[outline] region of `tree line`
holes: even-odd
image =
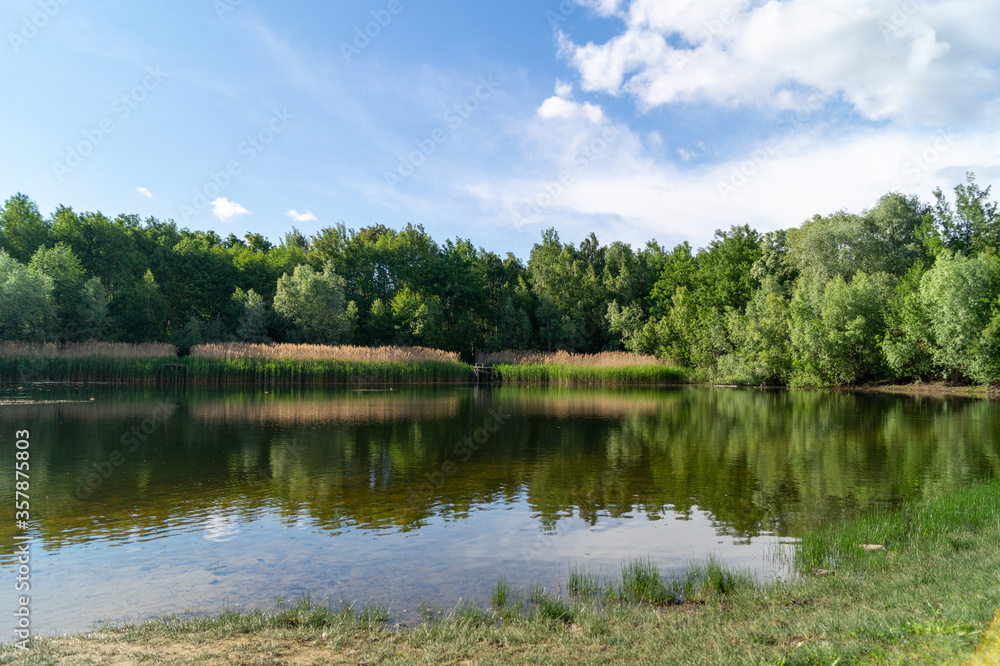
[[[668,250],[652,240],[639,250],[619,241],[602,246],[593,233],[577,245],[562,242],[554,229],[544,230],[525,263],[510,252],[503,257],[458,238],[438,244],[418,224],[395,230],[379,224],[354,230],[339,224],[307,237],[293,227],[276,246],[258,233],[239,237],[177,227],[174,222],[122,214],[112,220],[99,212],[78,213],[62,205],[46,218],[31,199],[19,192],[0,208],[0,338],[30,341],[173,341],[183,351],[200,342],[228,341],[425,346],[455,351],[470,360],[477,351],[524,349],[594,352],[624,349],[676,361],[720,382],[813,385],[848,384],[886,379],[991,382],[1000,378],[1000,211],[971,172],[950,196],[937,189],[930,204],[899,193],[885,194],[869,210],[815,216],[798,227],[761,234],[745,224],[718,231],[708,246],[695,250],[686,242]]]

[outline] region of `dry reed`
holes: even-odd
[[[377,347],[308,345],[304,344],[277,344],[215,343],[195,346],[191,348],[191,357],[222,360],[237,360],[252,359],[314,361],[321,360],[386,363],[423,363],[462,362],[457,353],[419,347],[399,347],[391,346]]]
[[[178,351],[173,345],[162,343],[145,343],[139,344],[103,342],[94,341],[79,343],[67,343],[59,345],[52,343],[31,343],[12,341],[0,341],[0,357],[23,358],[33,357],[71,359],[94,357],[135,358],[152,358],[175,357]]]

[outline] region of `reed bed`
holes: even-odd
[[[46,358],[84,358],[98,356],[121,358],[152,358],[175,357],[178,351],[174,345],[162,343],[142,343],[138,344],[117,342],[101,342],[95,341],[79,343],[67,343],[59,345],[52,343],[31,343],[12,341],[0,341],[0,356],[23,358],[39,357]]]
[[[470,366],[455,362],[393,362],[248,358],[219,359],[195,357],[185,359],[186,377],[188,381],[224,384],[259,384],[263,383],[304,384],[349,384],[353,383],[376,384],[439,382],[469,382],[473,376]]]
[[[419,347],[368,347],[279,344],[264,345],[239,343],[219,343],[192,347],[190,358],[186,359],[188,380],[228,384],[259,383],[404,383],[469,381],[472,376],[471,368],[455,353]]]
[[[231,342],[198,345],[191,348],[191,357],[230,360],[256,359],[305,361],[328,360],[373,363],[461,363],[460,357],[457,353],[421,347],[409,347],[389,346],[377,347],[313,345],[305,344],[252,344]]]
[[[672,385],[690,383],[690,378],[683,369],[664,365],[612,366],[582,366],[548,363],[543,364],[500,364],[496,366],[504,382],[554,384],[585,384],[605,386],[646,385]]]
[[[541,352],[517,350],[508,350],[495,352],[478,352],[475,359],[478,364],[507,365],[556,365],[605,368],[657,366],[676,367],[673,363],[664,362],[651,355],[641,355],[624,352],[605,352],[594,354],[576,354],[564,351],[548,352]]]
[[[162,377],[165,365],[177,362],[176,349],[173,345],[158,343],[133,344],[100,342],[70,343],[59,345],[52,343],[39,344],[5,341],[0,341],[0,381],[156,381]]]

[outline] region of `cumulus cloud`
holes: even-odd
[[[521,232],[555,226],[570,236],[596,230],[603,240],[621,240],[640,246],[653,237],[668,245],[687,239],[700,246],[710,241],[715,230],[746,223],[761,231],[796,226],[816,214],[829,214],[841,209],[861,212],[889,192],[916,194],[927,202],[936,186],[948,190],[973,166],[984,182],[990,182],[990,174],[1000,174],[1000,132],[977,134],[936,130],[812,128],[767,139],[744,153],[700,165],[668,162],[644,143],[642,136],[619,124],[581,129],[582,137],[565,137],[565,145],[553,147],[541,174],[510,173],[506,177],[472,182],[466,192],[478,200],[482,208]],[[692,162],[701,148],[696,146],[688,152]],[[996,165],[991,169],[978,169],[985,164]]]
[[[143,187],[137,187],[136,190],[141,196],[148,198],[153,198],[153,194],[147,188]]]
[[[251,214],[251,212],[238,203],[231,201],[224,197],[220,197],[211,202],[212,212],[220,221],[225,223],[244,215]]]
[[[538,116],[543,119],[558,119],[575,120],[582,119],[594,124],[599,124],[605,121],[604,112],[600,107],[588,102],[580,103],[569,100],[559,96],[553,96],[544,101],[537,111]]]
[[[748,0],[633,0],[621,7],[623,31],[604,43],[575,44],[567,34],[559,33],[561,54],[579,71],[583,90],[632,95],[645,109],[676,103],[701,102],[723,105],[789,105],[804,89],[842,99],[869,120],[901,120],[928,124],[993,119],[1000,103],[1000,40],[990,38],[991,27],[1000,24],[1000,5],[989,0],[793,0],[760,2]],[[595,0],[587,5],[616,5]]]
[[[286,215],[290,217],[295,221],[300,223],[312,221],[316,221],[319,219],[310,211],[306,211],[301,213],[293,209],[286,212]]]

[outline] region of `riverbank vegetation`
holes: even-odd
[[[215,383],[335,383],[368,382],[376,383],[470,381],[473,370],[454,353],[422,348],[381,347],[377,348],[317,345],[218,343],[193,347],[187,356],[178,358],[176,346],[160,343],[94,343],[34,344],[0,341],[0,380],[15,381],[38,380],[85,381],[189,381]]]
[[[489,600],[462,604],[449,611],[424,608],[414,626],[393,627],[391,607],[314,604],[307,597],[269,612],[229,611],[218,616],[188,615],[96,631],[85,635],[41,639],[24,655],[8,644],[0,648],[0,663],[42,664],[156,660],[161,663],[436,663],[461,661],[583,663],[613,662],[703,664],[748,663],[956,663],[996,663],[1000,656],[1000,627],[991,621],[1000,604],[1000,485],[996,481],[966,487],[950,495],[931,497],[894,512],[877,512],[811,531],[787,556],[794,576],[765,584],[713,561],[664,575],[646,559],[629,560],[616,578],[579,570],[571,571],[565,594],[536,587],[521,589],[500,578]]]
[[[474,379],[473,369],[457,353],[419,347],[374,347],[297,344],[221,342],[192,346],[187,355],[179,357],[176,346],[164,343],[29,343],[0,341],[0,380],[13,381],[40,380],[83,381],[193,381],[225,384],[282,383],[339,383],[462,382]],[[513,382],[622,385],[679,384],[690,380],[685,370],[665,364],[654,357],[615,352],[590,355],[582,354],[527,352],[503,352],[480,356],[481,362],[498,367],[504,380]]]
[[[325,228],[308,238],[293,228],[276,246],[256,233],[241,238],[179,228],[173,222],[122,214],[115,218],[60,206],[47,218],[25,194],[13,195],[0,210],[0,339],[55,342],[96,340],[172,342],[184,354],[199,344],[225,342],[429,347],[457,353],[469,363],[477,353],[514,349],[592,353],[623,350],[674,362],[713,382],[742,384],[845,385],[883,381],[941,381],[986,384],[1000,380],[1000,211],[970,173],[950,197],[939,189],[931,203],[898,193],[884,195],[868,210],[817,215],[795,228],[761,233],[745,225],[717,231],[713,240],[698,250],[686,242],[669,249],[653,241],[638,250],[618,241],[602,246],[593,233],[578,244],[563,243],[553,228],[545,231],[525,262],[509,253],[503,257],[460,239],[437,243],[418,225],[396,230],[379,225],[349,230],[343,225]]]
[[[674,363],[666,363],[653,356],[620,352],[606,352],[595,354],[574,354],[563,351],[555,352],[507,351],[477,354],[477,363],[495,366],[504,382],[609,385],[665,385],[691,383],[692,374]]]

